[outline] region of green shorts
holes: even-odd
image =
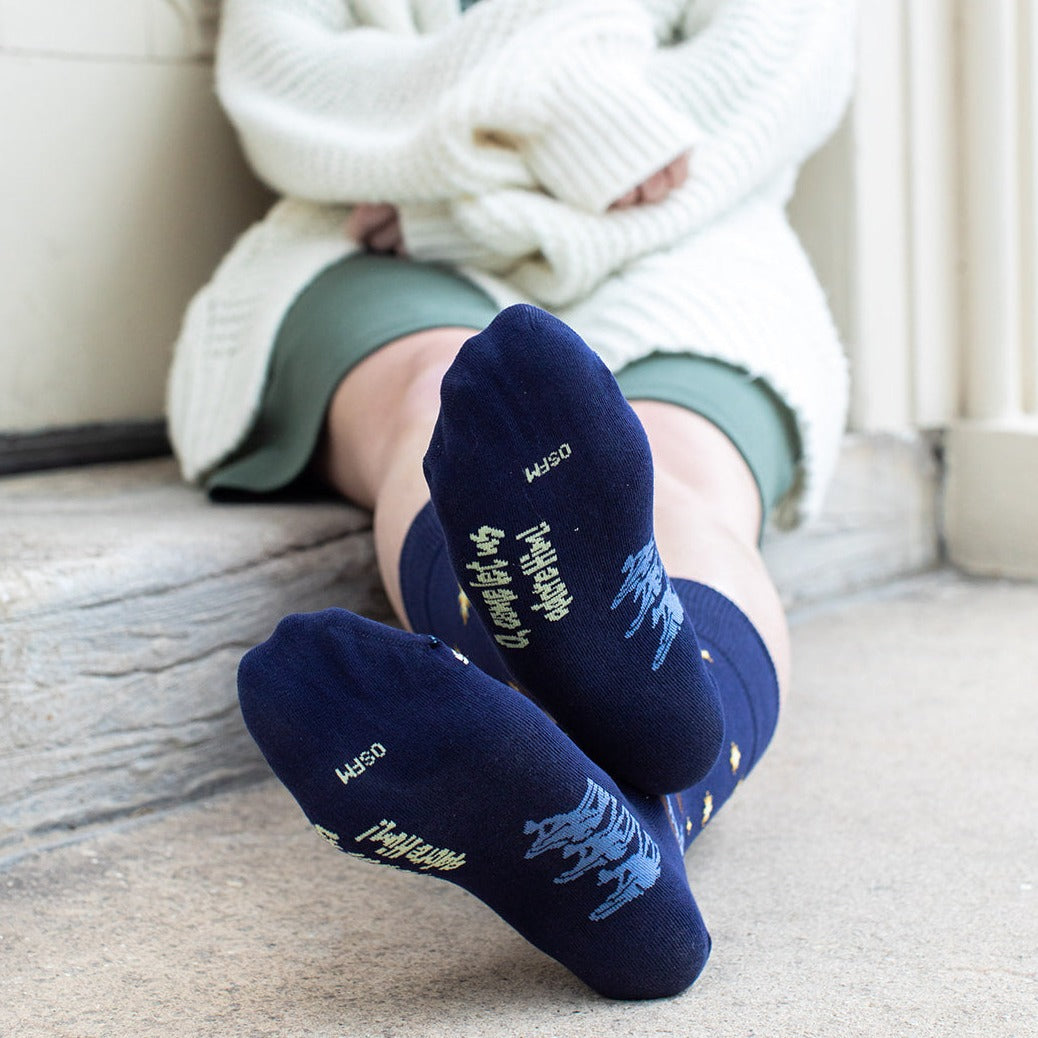
[[[448,267],[374,255],[352,255],[330,266],[301,292],[281,323],[271,360],[266,387],[257,418],[243,445],[207,479],[207,489],[217,497],[229,493],[269,494],[298,484],[320,439],[329,402],[340,381],[359,362],[385,344],[417,331],[444,326],[483,328],[497,315],[498,307],[482,289]],[[649,399],[673,403],[703,415],[725,433],[746,460],[760,490],[765,516],[792,485],[801,447],[793,415],[767,384],[728,364],[691,353],[654,353],[617,372],[617,381],[628,400]]]

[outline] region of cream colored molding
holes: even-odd
[[[956,423],[948,432],[946,443],[947,479],[945,494],[945,534],[949,561],[968,572],[980,575],[1038,579],[1038,419],[1024,418],[1013,421]]]
[[[912,0],[904,5],[906,34],[907,170],[911,357],[913,423],[920,428],[944,427],[958,415],[961,395],[960,321],[960,190],[957,73],[957,24],[954,5],[945,0]]]
[[[1038,70],[1038,0],[996,0],[982,4],[960,0],[961,34],[963,273],[964,318],[962,344],[964,374],[961,419],[953,424],[947,436],[947,477],[945,523],[949,558],[960,567],[978,574],[1038,578],[1038,261]]]
[[[964,360],[965,370],[964,417],[981,421],[1001,421],[1020,416],[1022,403],[1020,392],[1023,283],[1020,250],[1026,236],[1020,227],[1023,180],[1020,120],[1022,95],[1018,51],[1018,4],[1013,0],[996,0],[982,5],[963,0],[962,59],[965,287]]]
[[[793,211],[824,277],[838,288],[834,309],[843,319],[853,371],[851,426],[855,431],[906,433],[928,428],[947,429],[944,524],[950,561],[971,572],[1038,578],[1038,0],[875,0],[860,7],[858,88],[848,127],[827,150],[825,180],[835,177],[848,202],[827,230],[802,219],[809,209]]]
[[[960,254],[955,8],[944,0],[875,0],[860,7],[858,82],[851,120],[846,179],[850,196],[847,336],[853,371],[851,425],[857,431],[905,433],[945,425],[957,416],[961,389],[958,270]]]
[[[858,81],[851,117],[852,146],[848,174],[852,183],[852,233],[848,258],[850,273],[850,325],[847,332],[852,374],[850,425],[854,431],[906,433],[912,426],[912,381],[907,170],[906,47],[904,16],[900,0],[875,0],[860,7]]]
[[[202,59],[212,55],[220,0],[46,0],[0,0],[0,53],[102,59],[182,61]]]
[[[1022,136],[1021,153],[1026,171],[1022,185],[1024,191],[1021,206],[1022,272],[1027,292],[1022,306],[1021,381],[1021,398],[1025,414],[1038,415],[1038,179],[1038,69],[1034,66],[1038,56],[1038,1],[1025,0],[1021,12],[1022,26],[1020,36],[1026,49],[1026,59],[1021,61],[1023,110],[1021,124]]]

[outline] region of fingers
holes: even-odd
[[[620,209],[629,207],[638,203],[640,199],[640,188],[636,187],[624,195],[609,207],[611,209]]]
[[[689,171],[689,153],[684,153],[617,200],[609,207],[611,210],[627,208],[636,205],[662,201],[675,189],[681,186],[687,179]]]
[[[371,204],[365,203],[356,206],[350,214],[344,226],[344,231],[348,237],[372,251],[403,254],[403,240],[398,213],[395,207],[389,204]]]
[[[395,216],[390,222],[374,231],[366,238],[364,244],[374,252],[385,253],[402,253],[403,239],[398,220]]]
[[[642,202],[653,203],[663,200],[671,190],[671,181],[668,171],[669,167],[652,174],[641,186]]]
[[[384,204],[360,204],[353,209],[346,222],[345,229],[347,236],[358,242],[363,242],[368,235],[395,218],[396,210],[392,205]]]
[[[687,179],[689,171],[689,153],[684,153],[672,162],[666,169],[671,181],[671,189],[675,189],[681,186]]]

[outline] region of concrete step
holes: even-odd
[[[234,682],[236,665],[244,650],[267,636],[283,614],[337,605],[388,620],[389,610],[377,583],[368,515],[343,503],[269,504],[214,504],[179,482],[172,460],[163,460],[0,479],[0,810],[0,856],[16,854],[37,841],[61,840],[68,831],[257,779],[268,773],[239,721]],[[924,570],[938,560],[936,516],[937,471],[926,442],[849,437],[825,514],[807,530],[769,537],[765,550],[788,604],[808,603]]]
[[[337,606],[389,617],[373,566],[369,516],[344,504],[213,504],[180,482],[170,460],[64,471],[0,481],[0,716],[0,856],[26,839],[193,797],[267,774],[238,715],[234,689],[236,664],[245,649],[267,635],[285,612]]]
[[[641,1004],[605,1002],[524,941],[474,898],[446,883],[348,859],[317,838],[280,784],[267,782],[105,827],[0,869],[0,1033],[11,1038],[168,1038],[177,1035],[265,1038],[503,1038],[507,1036],[741,1038],[752,1035],[858,1038],[1022,1038],[1034,1034],[1038,970],[1038,861],[1035,856],[1034,675],[1038,667],[1038,585],[972,582],[942,574],[793,614],[796,685],[771,748],[756,771],[693,844],[685,862],[692,887],[713,936],[712,959],[694,989],[679,999]]]

